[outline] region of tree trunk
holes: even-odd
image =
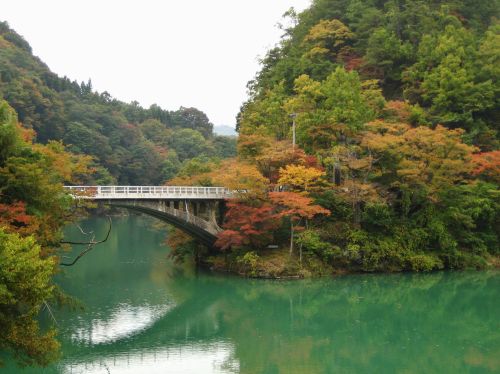
[[[299,247],[299,262],[301,269],[302,267],[302,242]]]

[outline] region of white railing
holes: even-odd
[[[98,200],[101,199],[224,199],[231,198],[234,194],[225,187],[206,187],[184,186],[65,186],[64,188],[74,197]]]

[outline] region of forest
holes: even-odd
[[[315,0],[310,8],[299,14],[291,8],[284,16],[291,27],[283,27],[283,39],[261,59],[261,69],[248,85],[250,96],[238,115],[238,158],[231,161],[231,176],[218,176],[216,165],[195,176],[175,178],[176,182],[217,185],[223,183],[250,192],[229,203],[224,229],[217,243],[224,256],[204,256],[210,266],[254,276],[311,275],[350,271],[428,271],[440,269],[481,268],[498,265],[500,223],[498,186],[500,179],[499,122],[500,25],[497,18],[500,7],[497,1],[403,1]],[[185,238],[172,239],[179,256],[202,251]],[[296,145],[291,143],[294,125],[296,129]]]
[[[500,112],[500,45],[499,0],[314,0],[309,8],[299,14],[292,9],[285,13],[281,41],[262,58],[260,70],[248,85],[249,99],[243,104],[237,118],[238,139],[213,135],[213,125],[204,113],[192,107],[169,112],[155,104],[145,110],[136,101],[128,104],[93,89],[91,81],[80,83],[56,76],[33,54],[29,44],[3,21],[0,27],[0,177],[0,349],[13,353],[23,364],[44,366],[58,358],[56,330],[41,331],[36,317],[41,310],[66,299],[52,280],[58,269],[63,227],[77,218],[80,210],[63,190],[63,184],[154,184],[224,186],[241,194],[226,203],[226,216],[214,254],[179,231],[170,232],[167,239],[174,261],[192,256],[208,267],[255,277],[304,277],[352,272],[420,272],[444,269],[481,269],[499,266],[500,230]]]
[[[92,168],[95,172],[82,182],[88,184],[157,185],[171,178],[188,163],[230,157],[236,155],[236,141],[234,137],[218,136],[213,134],[213,125],[201,110],[183,107],[175,111],[165,110],[155,104],[144,110],[137,101],[128,104],[115,99],[107,92],[98,93],[93,89],[91,81],[78,83],[65,77],[61,78],[49,70],[45,64],[33,55],[30,45],[5,22],[0,22],[0,96],[14,108],[23,126],[35,130],[36,142],[44,144],[52,140],[62,141],[71,152],[93,156]]]

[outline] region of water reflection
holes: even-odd
[[[71,361],[60,366],[63,373],[81,374],[99,374],[107,372],[112,373],[134,373],[147,372],[152,374],[159,373],[183,373],[187,374],[196,373],[239,373],[239,367],[238,362],[233,359],[234,350],[231,344],[217,343],[212,344],[198,344],[182,345],[156,350],[133,351],[118,355],[103,357],[82,362],[77,362]]]
[[[91,345],[110,343],[121,339],[130,337],[152,326],[158,320],[165,315],[171,307],[167,305],[161,306],[134,306],[126,304],[121,304],[110,311],[110,315],[105,317],[92,319],[88,322],[82,319],[80,321],[83,326],[75,326],[74,330],[71,334],[71,340],[75,343],[83,343]]]
[[[243,279],[196,272],[191,267],[174,267],[166,257],[168,250],[160,245],[163,239],[162,232],[150,229],[153,223],[141,218],[131,217],[127,219],[115,219],[111,240],[81,260],[78,265],[60,276],[60,281],[65,290],[81,299],[88,306],[84,312],[57,312],[64,357],[60,363],[37,373],[222,373],[231,372],[250,373],[491,373],[500,372],[500,277],[498,272],[440,273],[417,275],[356,275],[332,279],[283,282]],[[96,219],[84,223],[87,229],[106,230],[105,222]],[[17,372],[11,362],[7,372]]]

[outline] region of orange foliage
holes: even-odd
[[[319,170],[324,171],[324,169],[320,164],[316,156],[310,155],[306,155],[304,159],[304,162],[305,166],[312,168],[315,168]]]
[[[384,111],[389,116],[395,119],[400,122],[408,122],[410,118],[411,114],[411,109],[409,104],[403,101],[388,101],[385,106]]]
[[[266,149],[268,149],[273,142],[273,140],[271,137],[257,134],[252,134],[250,135],[240,135],[237,146],[238,154],[241,158],[248,160],[254,160],[258,156],[262,155]]]
[[[220,169],[208,173],[208,177],[212,180],[214,184],[228,188],[233,191],[244,191],[245,195],[249,193],[252,195],[262,195],[268,190],[269,180],[260,173],[256,166],[233,159],[231,160],[222,161]]]
[[[279,177],[279,169],[290,164],[304,164],[306,157],[305,151],[297,147],[293,148],[292,144],[288,141],[274,141],[269,147],[264,150],[263,154],[255,158],[256,165],[262,174],[269,179],[272,184],[276,183]]]
[[[273,192],[268,194],[272,203],[264,202],[257,202],[256,206],[250,205],[249,202],[228,202],[228,211],[225,218],[224,231],[218,235],[216,246],[223,250],[227,250],[232,247],[250,246],[257,247],[264,245],[271,241],[273,231],[279,227],[282,218],[288,218],[293,222],[298,222],[303,218],[310,219],[319,214],[329,215],[330,211],[318,205],[313,205],[311,199],[300,194],[292,192]]]
[[[463,182],[467,179],[473,169],[472,156],[476,148],[463,143],[462,138],[464,130],[460,129],[451,130],[439,125],[434,129],[422,126],[414,128],[409,125],[400,123],[392,124],[381,121],[375,121],[367,125],[367,130],[360,145],[370,150],[374,157],[384,160],[385,163],[380,171],[386,174],[391,173],[398,177],[396,184],[404,183],[409,186],[426,188],[429,192],[434,193],[445,189],[452,185]]]
[[[344,64],[345,68],[347,71],[358,70],[363,66],[365,62],[363,58],[361,57],[354,56],[350,56],[344,60]]]
[[[279,216],[284,217],[288,217],[293,220],[299,220],[302,218],[310,219],[319,214],[330,215],[330,211],[329,210],[318,205],[312,205],[313,200],[310,198],[294,192],[270,192],[269,196],[271,200],[279,209]]]
[[[472,170],[473,175],[482,175],[485,179],[490,180],[496,183],[500,183],[500,151],[493,151],[491,152],[486,152],[475,154],[472,156],[474,167],[473,172]]]
[[[29,129],[22,127],[19,123],[18,125],[18,129],[22,140],[27,143],[32,143],[36,135],[36,134],[35,130],[31,129]]]
[[[78,155],[65,151],[64,145],[60,142],[56,141],[51,141],[46,145],[36,144],[32,145],[33,149],[43,154],[49,163],[51,168],[56,171],[59,177],[66,182],[79,183],[82,177],[87,176],[94,171],[88,167],[92,160],[92,157],[87,155]]]
[[[269,185],[269,180],[260,173],[256,166],[243,161],[232,159],[228,159],[221,162],[220,165],[214,165],[210,166],[211,170],[195,175],[184,176],[176,177],[169,181],[167,185],[188,185],[211,186],[218,186],[225,187],[233,191],[243,191],[242,197],[259,196],[266,193]]]
[[[242,135],[238,141],[238,155],[244,160],[255,164],[264,177],[268,178],[272,184],[276,183],[279,177],[279,169],[289,164],[304,164],[307,157],[303,150],[297,147],[294,148],[292,144],[289,140],[277,141],[270,137],[262,135],[255,134],[253,135]]]

